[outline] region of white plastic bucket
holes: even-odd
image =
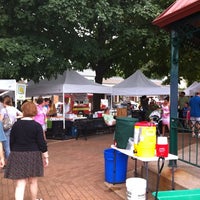
[[[127,196],[127,200],[146,200],[146,187],[147,183],[145,179],[141,178],[129,178],[127,179],[126,180]]]

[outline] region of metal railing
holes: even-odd
[[[175,129],[178,135],[177,136],[177,144],[178,154],[179,160],[180,160],[194,166],[199,167],[200,167],[200,122],[178,118],[174,118],[170,120],[174,121],[171,124],[171,129]]]

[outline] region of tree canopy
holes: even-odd
[[[160,78],[169,75],[170,63],[170,34],[152,25],[152,21],[165,9],[174,1],[172,0],[163,0],[159,1],[155,0],[82,0],[5,0],[0,2],[0,78],[6,78],[25,79],[37,81],[42,77],[49,78],[70,68],[77,70],[81,70],[89,68],[96,71],[96,82],[101,83],[103,78],[107,78],[116,75],[120,75],[126,78],[138,69],[143,69],[143,71],[149,78]],[[180,75],[189,80],[199,79],[197,72],[193,74],[189,70],[191,65],[196,69],[199,69],[196,51],[187,51],[187,48],[181,49],[180,63]]]

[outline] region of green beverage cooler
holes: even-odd
[[[134,126],[137,121],[138,123],[138,119],[137,118],[123,117],[117,117],[116,120],[116,125],[114,139],[118,148],[125,149],[127,145],[128,140],[130,137],[134,137]]]

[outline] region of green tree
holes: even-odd
[[[169,33],[153,25],[152,22],[159,14],[173,2],[173,0],[164,1],[147,0],[72,0],[68,1],[64,0],[3,0],[0,4],[0,77],[5,78],[25,79],[37,81],[42,77],[49,78],[70,68],[77,70],[81,70],[89,68],[96,71],[95,82],[102,83],[103,78],[108,78],[114,75],[120,75],[126,78],[138,69],[142,68],[145,74],[151,78],[161,78],[169,74],[170,64],[170,37]],[[180,61],[184,63],[189,62],[187,58]],[[189,59],[194,53],[188,55]],[[187,75],[181,72],[181,75]],[[98,99],[98,105],[100,96]]]
[[[103,77],[109,77],[118,73],[126,77],[145,64],[148,65],[152,58],[158,52],[162,52],[157,49],[162,48],[159,43],[167,34],[161,37],[157,30],[157,38],[154,38],[155,32],[155,28],[151,23],[154,18],[164,9],[153,1],[135,0],[125,0],[121,1],[103,0],[96,1],[86,0],[70,0],[72,1],[58,0],[43,1],[35,0],[10,0],[6,1],[1,1],[0,11],[1,17],[0,23],[1,27],[0,36],[0,52],[1,56],[0,65],[0,73],[1,77],[18,78],[25,78],[37,80],[42,76],[49,78],[52,74],[61,73],[67,68],[81,69],[90,68],[96,71],[96,82],[102,83]],[[168,36],[164,45],[168,45]],[[154,54],[148,52],[155,52]]]

